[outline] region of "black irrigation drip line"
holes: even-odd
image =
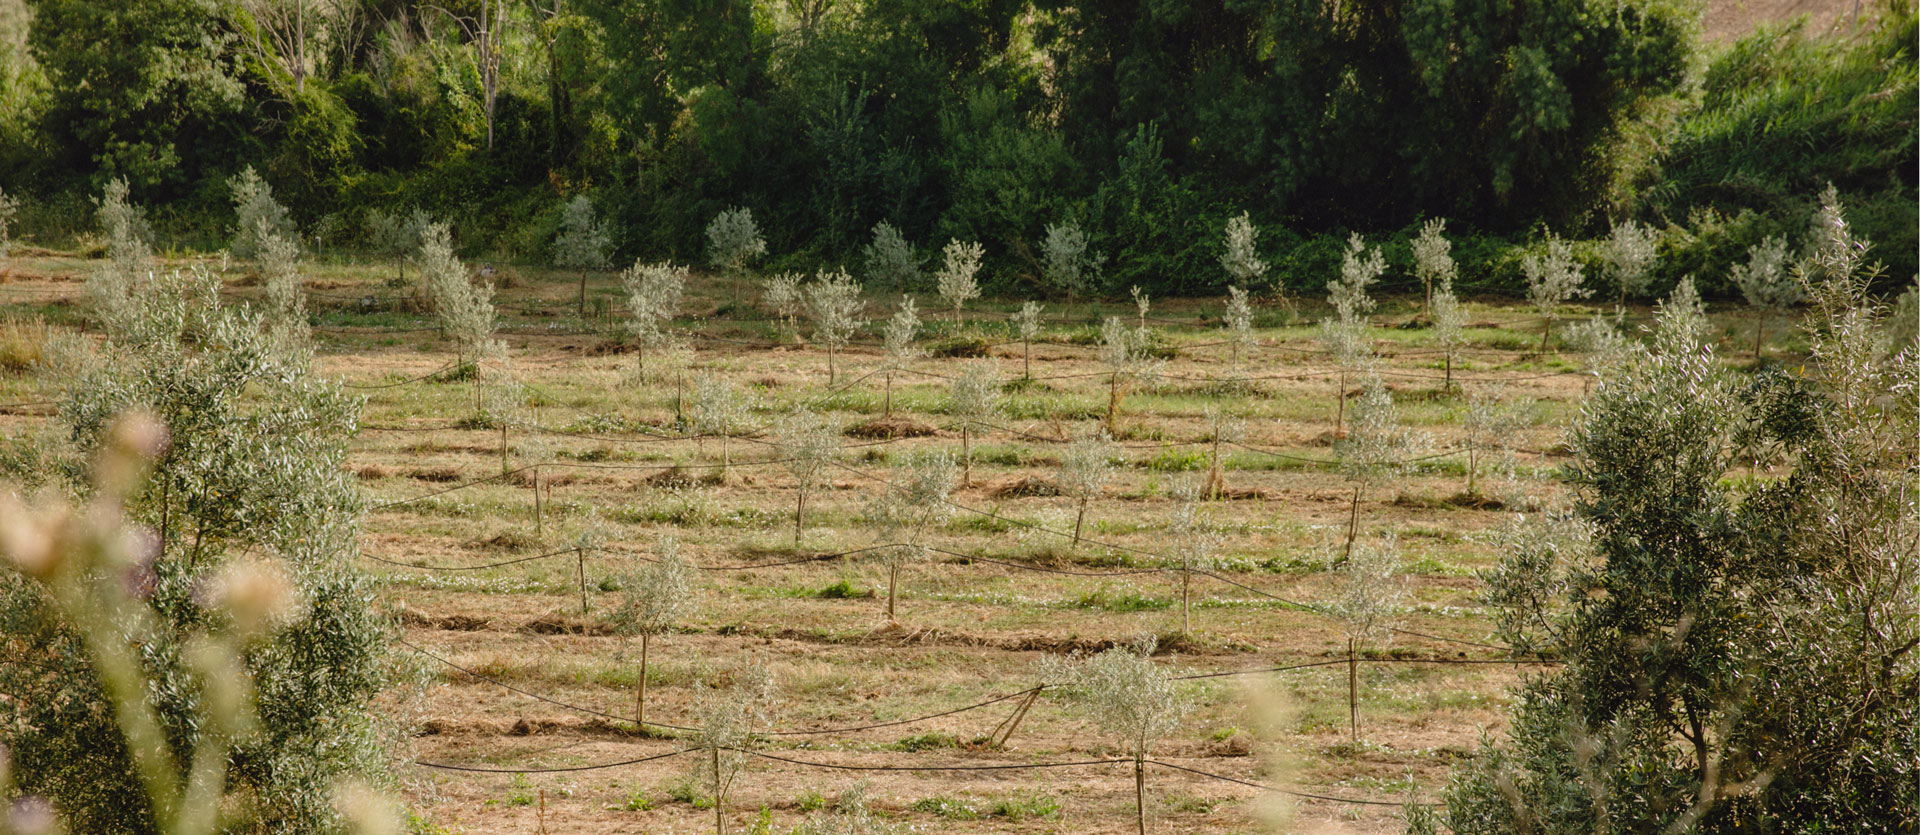
[[[755,750],[728,747],[724,749],[764,759],[807,767],[834,770],[869,772],[966,772],[1026,770],[1091,766],[1133,762],[1131,758],[1120,758],[1016,764],[928,766],[888,766],[836,764],[778,756]]]
[[[843,551],[813,555],[787,560],[764,563],[729,565],[693,565],[694,570],[709,571],[740,571],[830,561],[873,551],[896,547],[896,544],[890,543]],[[590,549],[609,554],[634,558],[649,562],[657,562],[657,559],[643,554],[612,549],[593,545]]]
[[[1415,805],[1440,807],[1446,804],[1437,802],[1405,801],[1399,802],[1349,798],[1298,791],[1264,784],[1204,771],[1159,760],[1147,759],[1146,763],[1211,779],[1228,782],[1301,798],[1357,805],[1396,807]]]
[[[630,721],[630,717],[625,717],[557,700],[504,682],[449,660],[403,639],[396,638],[395,642],[415,652],[471,677],[550,705],[581,713],[619,721]],[[694,730],[658,723],[647,723],[676,730]]]
[[[1072,576],[1107,577],[1132,576],[1166,573],[1169,569],[1158,568],[1136,569],[1116,571],[1080,571],[1042,567],[1005,560],[927,546],[921,546],[930,552],[971,561],[1005,566],[1020,570],[1043,573]]]
[[[761,736],[817,736],[831,734],[850,733],[908,725],[972,711],[1048,689],[1049,685],[1039,685],[1016,692],[940,712],[903,719],[862,725],[811,730],[767,731],[757,732]],[[404,640],[396,640],[402,645],[424,656],[477,680],[492,684],[550,705],[593,716],[621,721],[633,721],[628,717],[624,717],[550,698],[503,682],[456,663]],[[647,725],[685,732],[698,731],[699,728],[649,721]]]
[[[1222,441],[1224,445],[1236,447],[1247,451],[1281,459],[1326,466],[1334,466],[1343,463],[1336,459],[1322,459],[1299,456],[1253,446],[1234,441]],[[1464,450],[1455,449],[1402,459],[1392,462],[1391,466],[1404,466],[1461,454]]]
[[[1187,681],[1293,671],[1296,670],[1348,664],[1348,659],[1342,658],[1326,661],[1312,662],[1276,667],[1249,669],[1185,675],[1170,677],[1173,681]]]
[[[426,571],[452,572],[475,571],[547,559],[575,553],[575,548],[566,549],[489,563],[466,566],[435,566],[391,560],[366,552],[359,552],[362,557],[381,563],[394,566]]]
[[[378,511],[419,501],[486,483],[505,479],[522,472],[532,469],[531,465],[518,468],[484,478],[474,480],[413,497],[378,504],[371,507],[370,511]]]
[[[358,384],[343,382],[339,384],[346,388],[360,390],[369,390],[393,388],[417,383],[428,380],[459,369],[474,365],[474,363],[457,361],[446,364],[435,370],[419,376],[399,381],[379,384]]]
[[[563,773],[600,770],[634,765],[673,757],[703,749],[695,747],[682,749],[666,753],[617,762],[570,767],[534,768],[497,768],[464,766],[415,760],[415,765],[439,770],[474,773],[503,773],[518,774]]]

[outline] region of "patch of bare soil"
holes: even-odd
[[[597,620],[554,614],[548,614],[528,622],[521,626],[520,630],[527,633],[548,635],[578,635],[601,636],[614,634],[611,626]]]
[[[1048,479],[1030,475],[1021,476],[982,483],[980,488],[995,498],[1047,497],[1061,495],[1059,487]]]
[[[878,418],[854,425],[845,430],[846,436],[867,439],[884,439],[913,438],[933,436],[937,433],[936,428],[923,422],[903,417]]]

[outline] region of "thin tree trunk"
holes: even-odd
[[[1350,729],[1352,742],[1357,745],[1357,661],[1356,642],[1355,638],[1349,638],[1348,645],[1349,689]]]
[[[1136,748],[1135,759],[1135,770],[1137,827],[1139,835],[1146,835],[1146,820],[1144,804],[1144,751]]]
[[[891,403],[891,391],[894,373],[892,369],[889,369],[886,375],[884,404],[884,417],[890,419],[892,414]]]
[[[1763,311],[1756,321],[1754,349],[1754,359],[1757,363],[1761,357],[1762,345],[1765,323],[1765,315]]]
[[[584,317],[585,313],[587,272],[583,269],[580,274],[578,298],[578,315]]]
[[[1553,319],[1550,315],[1546,320],[1543,329],[1543,336],[1540,345],[1539,352],[1542,356],[1547,352],[1548,344],[1551,335]]]
[[[793,530],[793,545],[797,549],[801,536],[805,494],[805,490],[796,490],[796,507]]]
[[[1218,500],[1223,492],[1224,482],[1223,470],[1220,458],[1220,437],[1217,428],[1212,439],[1212,448],[1208,488],[1208,495],[1211,500]]]
[[[637,685],[636,710],[636,725],[644,737],[645,733],[644,708],[646,700],[648,661],[650,634],[646,632],[641,632],[641,654],[639,675]]]
[[[1476,487],[1477,475],[1477,443],[1470,438],[1467,445],[1468,459],[1468,474],[1469,480],[1467,488],[1467,493],[1469,497],[1477,495]]]
[[[898,565],[889,565],[888,574],[888,589],[887,612],[889,622],[897,622],[895,605],[896,600]]]
[[[1451,379],[1451,375],[1453,360],[1453,348],[1448,348],[1445,353],[1445,390],[1452,391],[1454,386]]]
[[[1182,634],[1191,634],[1190,615],[1190,595],[1191,573],[1187,568],[1183,568],[1181,575],[1182,617],[1183,621]]]
[[[1347,369],[1343,366],[1339,375],[1339,389],[1337,393],[1337,400],[1336,427],[1333,439],[1338,440],[1344,433],[1344,413],[1347,385]]]
[[[1087,506],[1088,498],[1083,496],[1079,502],[1075,522],[1073,543],[1075,547],[1079,546],[1082,536],[1083,524]]]
[[[1119,398],[1119,391],[1117,383],[1118,371],[1110,374],[1110,393],[1106,419],[1107,427],[1109,434],[1117,436],[1116,416]]]
[[[1353,495],[1350,507],[1350,517],[1343,555],[1343,562],[1350,559],[1357,532],[1357,503],[1362,489],[1356,486]]]
[[[1031,380],[1031,341],[1023,338],[1023,377],[1028,380]]]
[[[544,540],[543,503],[540,488],[540,478],[539,469],[537,465],[532,468],[532,483],[534,495],[534,506],[536,526],[536,540]]]
[[[963,475],[960,488],[970,487],[971,481],[970,422],[965,422],[963,426]]]
[[[719,747],[710,747],[710,763],[713,775],[715,822],[717,835],[724,835],[725,829],[723,813],[724,809],[723,794],[720,777]]]
[[[504,418],[500,418],[500,440],[499,444],[501,463],[501,472],[503,477],[509,473],[509,453],[507,429],[507,424]]]

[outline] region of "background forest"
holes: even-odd
[[[928,256],[948,237],[983,242],[988,288],[1030,293],[1045,225],[1070,218],[1087,230],[1090,250],[1106,253],[1106,284],[1180,295],[1221,291],[1216,232],[1227,218],[1250,211],[1279,289],[1314,287],[1336,268],[1349,230],[1382,240],[1391,279],[1409,274],[1412,241],[1423,218],[1448,217],[1467,290],[1518,289],[1522,254],[1548,231],[1593,239],[1627,218],[1660,230],[1656,295],[1693,273],[1709,296],[1728,294],[1727,268],[1768,235],[1803,236],[1819,189],[1831,181],[1895,282],[1916,273],[1914,4],[1875,5],[1831,38],[1802,25],[1762,26],[1737,42],[1703,46],[1697,5],[1679,0],[1414,0],[1077,3],[1019,0],[645,0],[0,0],[0,171],[21,206],[14,237],[59,246],[92,227],[93,195],[118,176],[150,207],[163,248],[217,250],[229,235],[228,179],[252,164],[284,199],[314,247],[360,246],[367,210],[423,210],[451,223],[460,249],[483,259],[545,260],[568,198],[585,193],[615,228],[616,259],[697,258],[706,222],[728,206],[750,207],[768,237],[768,267],[805,269],[853,262],[877,222],[888,221]]]

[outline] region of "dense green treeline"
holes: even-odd
[[[1251,211],[1280,287],[1317,288],[1337,263],[1346,230],[1384,239],[1390,264],[1409,264],[1408,242],[1422,218],[1449,217],[1469,287],[1513,286],[1522,249],[1548,229],[1579,237],[1603,236],[1611,223],[1633,217],[1662,230],[1666,286],[1692,271],[1715,293],[1727,268],[1769,234],[1801,239],[1819,187],[1835,182],[1893,276],[1912,275],[1915,245],[1914,4],[1893,0],[1874,29],[1850,40],[1814,39],[1795,27],[1767,29],[1711,56],[1698,51],[1692,7],[1680,0],[1428,0],[1125,2],[867,0],[455,0],[0,0],[0,152],[7,193],[26,196],[18,229],[48,242],[89,227],[90,199],[109,178],[125,177],[167,238],[186,248],[220,248],[231,231],[225,180],[251,163],[290,204],[315,248],[358,245],[367,209],[422,209],[451,222],[464,249],[510,259],[545,259],[566,198],[586,193],[613,225],[620,257],[699,259],[706,221],[732,205],[754,210],[776,266],[854,265],[876,222],[889,221],[928,257],[951,237],[983,242],[989,281],[1006,286],[1035,280],[1045,225],[1073,219],[1106,257],[1105,282],[1177,293],[1218,290],[1220,230],[1228,217]]]

